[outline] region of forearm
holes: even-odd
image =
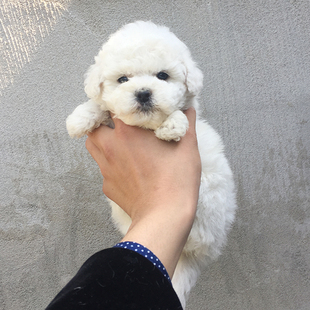
[[[194,219],[196,207],[195,202],[190,204],[183,204],[172,206],[160,207],[144,217],[134,221],[122,241],[133,241],[141,244],[151,250],[160,260],[166,269],[171,279],[172,278],[175,268],[187,239]]]

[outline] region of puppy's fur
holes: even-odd
[[[188,120],[182,111],[194,106],[198,112],[197,96],[202,86],[203,75],[194,62],[187,47],[172,33],[165,27],[155,25],[150,22],[139,21],[125,26],[110,37],[95,58],[95,64],[90,67],[86,75],[85,84],[85,91],[90,100],[76,108],[72,114],[67,118],[67,129],[71,137],[80,137],[93,130],[101,124],[113,126],[110,116],[109,111],[127,124],[154,130],[155,135],[160,139],[178,141],[185,134],[188,127]],[[191,231],[175,271],[172,281],[175,290],[184,306],[190,290],[194,286],[201,269],[211,259],[215,259],[219,254],[226,241],[226,236],[233,221],[236,207],[233,177],[231,170],[223,153],[223,145],[219,136],[209,125],[198,117],[196,126],[199,149],[202,163],[202,173],[197,214]],[[121,232],[125,235],[131,223],[129,216],[118,206],[111,201],[112,211],[112,216]]]

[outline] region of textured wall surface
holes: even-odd
[[[66,133],[65,118],[79,104],[86,100],[83,88],[83,75],[107,37],[125,23],[140,19],[167,25],[188,45],[205,76],[203,92],[201,98],[203,115],[222,136],[237,184],[239,208],[236,221],[222,256],[204,271],[188,302],[188,309],[273,310],[310,310],[310,228],[309,191],[310,167],[310,4],[309,0],[256,1],[234,0],[151,0],[62,0],[2,0],[0,4],[0,129],[0,310],[24,310],[43,309],[86,259],[93,253],[118,241],[120,237],[110,221],[109,209],[101,191],[102,180],[97,167],[85,149],[83,140],[71,140]]]

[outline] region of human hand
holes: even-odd
[[[105,126],[101,126],[93,132],[88,134],[86,142],[86,147],[97,163],[104,178],[103,185],[103,191],[105,195],[115,202],[127,212],[132,219],[138,218],[155,207],[162,204],[166,205],[170,201],[192,201],[195,205],[197,201],[197,188],[199,187],[201,166],[195,131],[195,112],[192,108],[185,112],[191,124],[187,133],[180,142],[168,142],[157,139],[152,131],[124,124],[121,120],[114,118],[115,130]]]

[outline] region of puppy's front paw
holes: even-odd
[[[85,103],[80,105],[74,110],[72,114],[67,117],[66,124],[67,130],[70,136],[73,137],[79,138],[92,131],[96,128],[103,124],[107,123],[110,118],[109,112],[101,110],[99,105],[90,100]]]
[[[169,141],[173,140],[175,141],[179,141],[181,137],[185,135],[189,125],[188,120],[186,116],[183,112],[178,110],[174,112],[164,121],[160,127],[155,130],[155,134],[159,139]]]

